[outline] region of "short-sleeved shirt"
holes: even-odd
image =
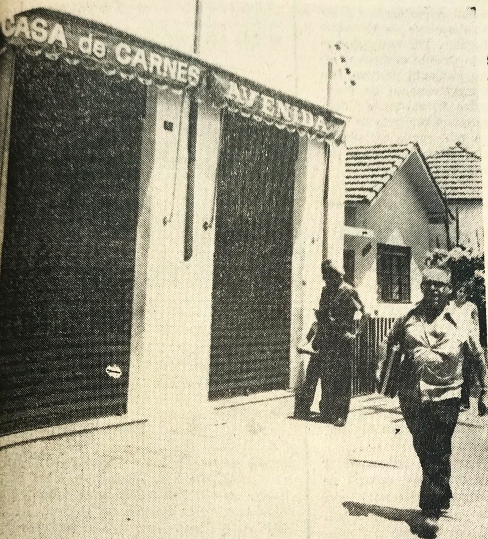
[[[397,321],[390,335],[389,339],[393,344],[403,330],[403,345],[406,356],[402,367],[399,393],[414,398],[419,398],[423,401],[435,401],[453,398],[460,398],[463,379],[462,369],[463,357],[463,346],[473,344],[459,327],[448,305],[430,324],[426,322],[422,301],[416,308],[409,312],[407,316]]]

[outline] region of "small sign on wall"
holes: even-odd
[[[107,375],[115,379],[119,379],[122,375],[122,371],[118,365],[114,364],[112,365],[107,366],[106,371]]]

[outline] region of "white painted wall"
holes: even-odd
[[[476,250],[483,250],[484,244],[483,209],[482,201],[469,201],[448,203],[451,210],[454,215],[456,206],[459,210],[460,243],[464,245],[468,248],[472,248]],[[455,224],[451,225],[452,233],[451,239],[455,242]]]
[[[204,230],[203,223],[212,219],[220,124],[220,112],[209,105],[201,104],[199,109],[195,185],[194,242],[193,256],[188,262],[183,260],[187,170],[187,135],[188,101],[184,102],[178,163],[176,159],[181,98],[169,91],[150,91],[144,145],[155,146],[148,150],[141,173],[141,192],[144,199],[141,204],[137,241],[136,285],[129,395],[129,413],[162,419],[169,423],[200,421],[213,406],[208,401],[210,350],[212,281],[215,228]],[[303,136],[300,141],[295,184],[292,275],[291,370],[291,386],[295,385],[302,366],[296,347],[318,304],[322,284],[320,268],[323,239],[323,194],[326,172],[324,144]],[[164,120],[174,122],[173,132],[164,130]],[[170,218],[172,207],[173,211],[171,221],[164,225],[164,217]]]
[[[407,311],[409,305],[404,304],[384,303],[378,301],[378,291],[376,269],[377,243],[382,243],[401,246],[410,246],[412,250],[411,273],[411,298],[413,304],[421,299],[420,285],[421,273],[426,254],[430,247],[432,240],[427,213],[403,171],[404,167],[392,178],[370,206],[358,207],[357,222],[358,226],[374,230],[376,236],[372,241],[362,238],[345,237],[345,248],[356,249],[356,258],[355,279],[359,293],[369,312],[378,311],[378,316],[399,316]],[[361,250],[370,242],[372,247],[364,257]]]
[[[188,261],[183,261],[187,171],[188,99],[184,102],[178,160],[176,161],[180,112],[182,96],[175,95],[171,92],[158,90],[157,98],[154,138],[155,142],[154,163],[148,185],[149,240],[146,248],[142,235],[138,234],[137,252],[147,257],[147,274],[145,283],[143,275],[136,275],[136,287],[145,287],[145,301],[143,334],[139,348],[131,359],[131,371],[129,397],[129,413],[161,417],[170,422],[176,422],[197,420],[207,405],[210,346],[211,306],[214,228],[203,230],[203,223],[210,220],[213,210],[213,194],[217,163],[220,120],[219,111],[203,104],[199,108],[196,162],[193,257]],[[164,131],[164,120],[174,122],[173,132]],[[164,217],[170,220],[165,226]]]

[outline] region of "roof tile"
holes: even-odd
[[[455,146],[451,147],[446,150],[438,152],[431,156],[426,158],[427,163],[432,174],[442,192],[445,192],[447,199],[468,200],[482,200],[482,185],[481,158],[477,155],[469,151],[458,142]]]
[[[366,201],[371,202],[415,149],[414,143],[400,145],[384,145],[351,147],[347,149],[346,158],[346,178],[345,193],[347,202],[357,202]]]

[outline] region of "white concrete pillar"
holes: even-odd
[[[325,220],[324,243],[324,258],[331,259],[333,263],[343,267],[344,233],[344,213],[345,191],[345,166],[346,148],[345,143],[338,145],[332,141],[330,145],[329,163],[327,193],[327,199],[325,203]]]
[[[171,92],[157,89],[154,96],[151,91],[148,96],[154,110],[152,133],[146,132],[142,145],[154,144],[152,157],[153,165],[150,170],[139,219],[136,252],[136,279],[135,286],[146,290],[136,290],[134,308],[144,311],[142,335],[137,335],[139,342],[133,342],[131,362],[129,394],[129,413],[148,416],[160,416],[173,387],[178,373],[171,366],[171,351],[177,348],[177,334],[172,329],[167,315],[168,305],[174,299],[168,291],[168,282],[174,274],[174,266],[183,260],[182,205],[184,198],[184,172],[179,172],[186,161],[186,142],[187,132],[184,125],[180,126],[181,120],[184,124],[186,107],[184,95],[175,95]],[[176,312],[180,310],[177,305],[172,305]],[[172,130],[168,129],[169,123],[164,122],[172,122]],[[140,305],[139,299],[143,299],[145,305]],[[146,258],[145,264],[140,258]]]
[[[184,260],[187,172],[188,99],[181,105],[182,97],[167,91],[158,91],[155,105],[153,166],[149,176],[145,206],[140,217],[138,237],[138,255],[146,253],[146,284],[141,274],[136,280],[145,288],[145,304],[141,306],[142,293],[135,305],[144,310],[143,337],[139,345],[139,354],[134,348],[131,366],[129,401],[129,412],[172,425],[191,427],[194,422],[202,419],[212,407],[208,400],[211,323],[211,309],[214,243],[214,226],[204,227],[204,222],[212,222],[220,128],[220,112],[209,105],[199,104],[197,131],[194,191],[193,252],[190,260]],[[165,121],[173,124],[172,132],[165,128]]]
[[[298,344],[307,332],[315,318],[313,309],[318,307],[322,285],[321,270],[324,214],[323,210],[324,190],[326,171],[326,157],[324,144],[304,137],[300,141],[300,146],[296,169],[294,212],[294,238],[292,270],[291,354],[290,387],[294,388],[301,383],[308,358],[297,353],[296,349]]]

